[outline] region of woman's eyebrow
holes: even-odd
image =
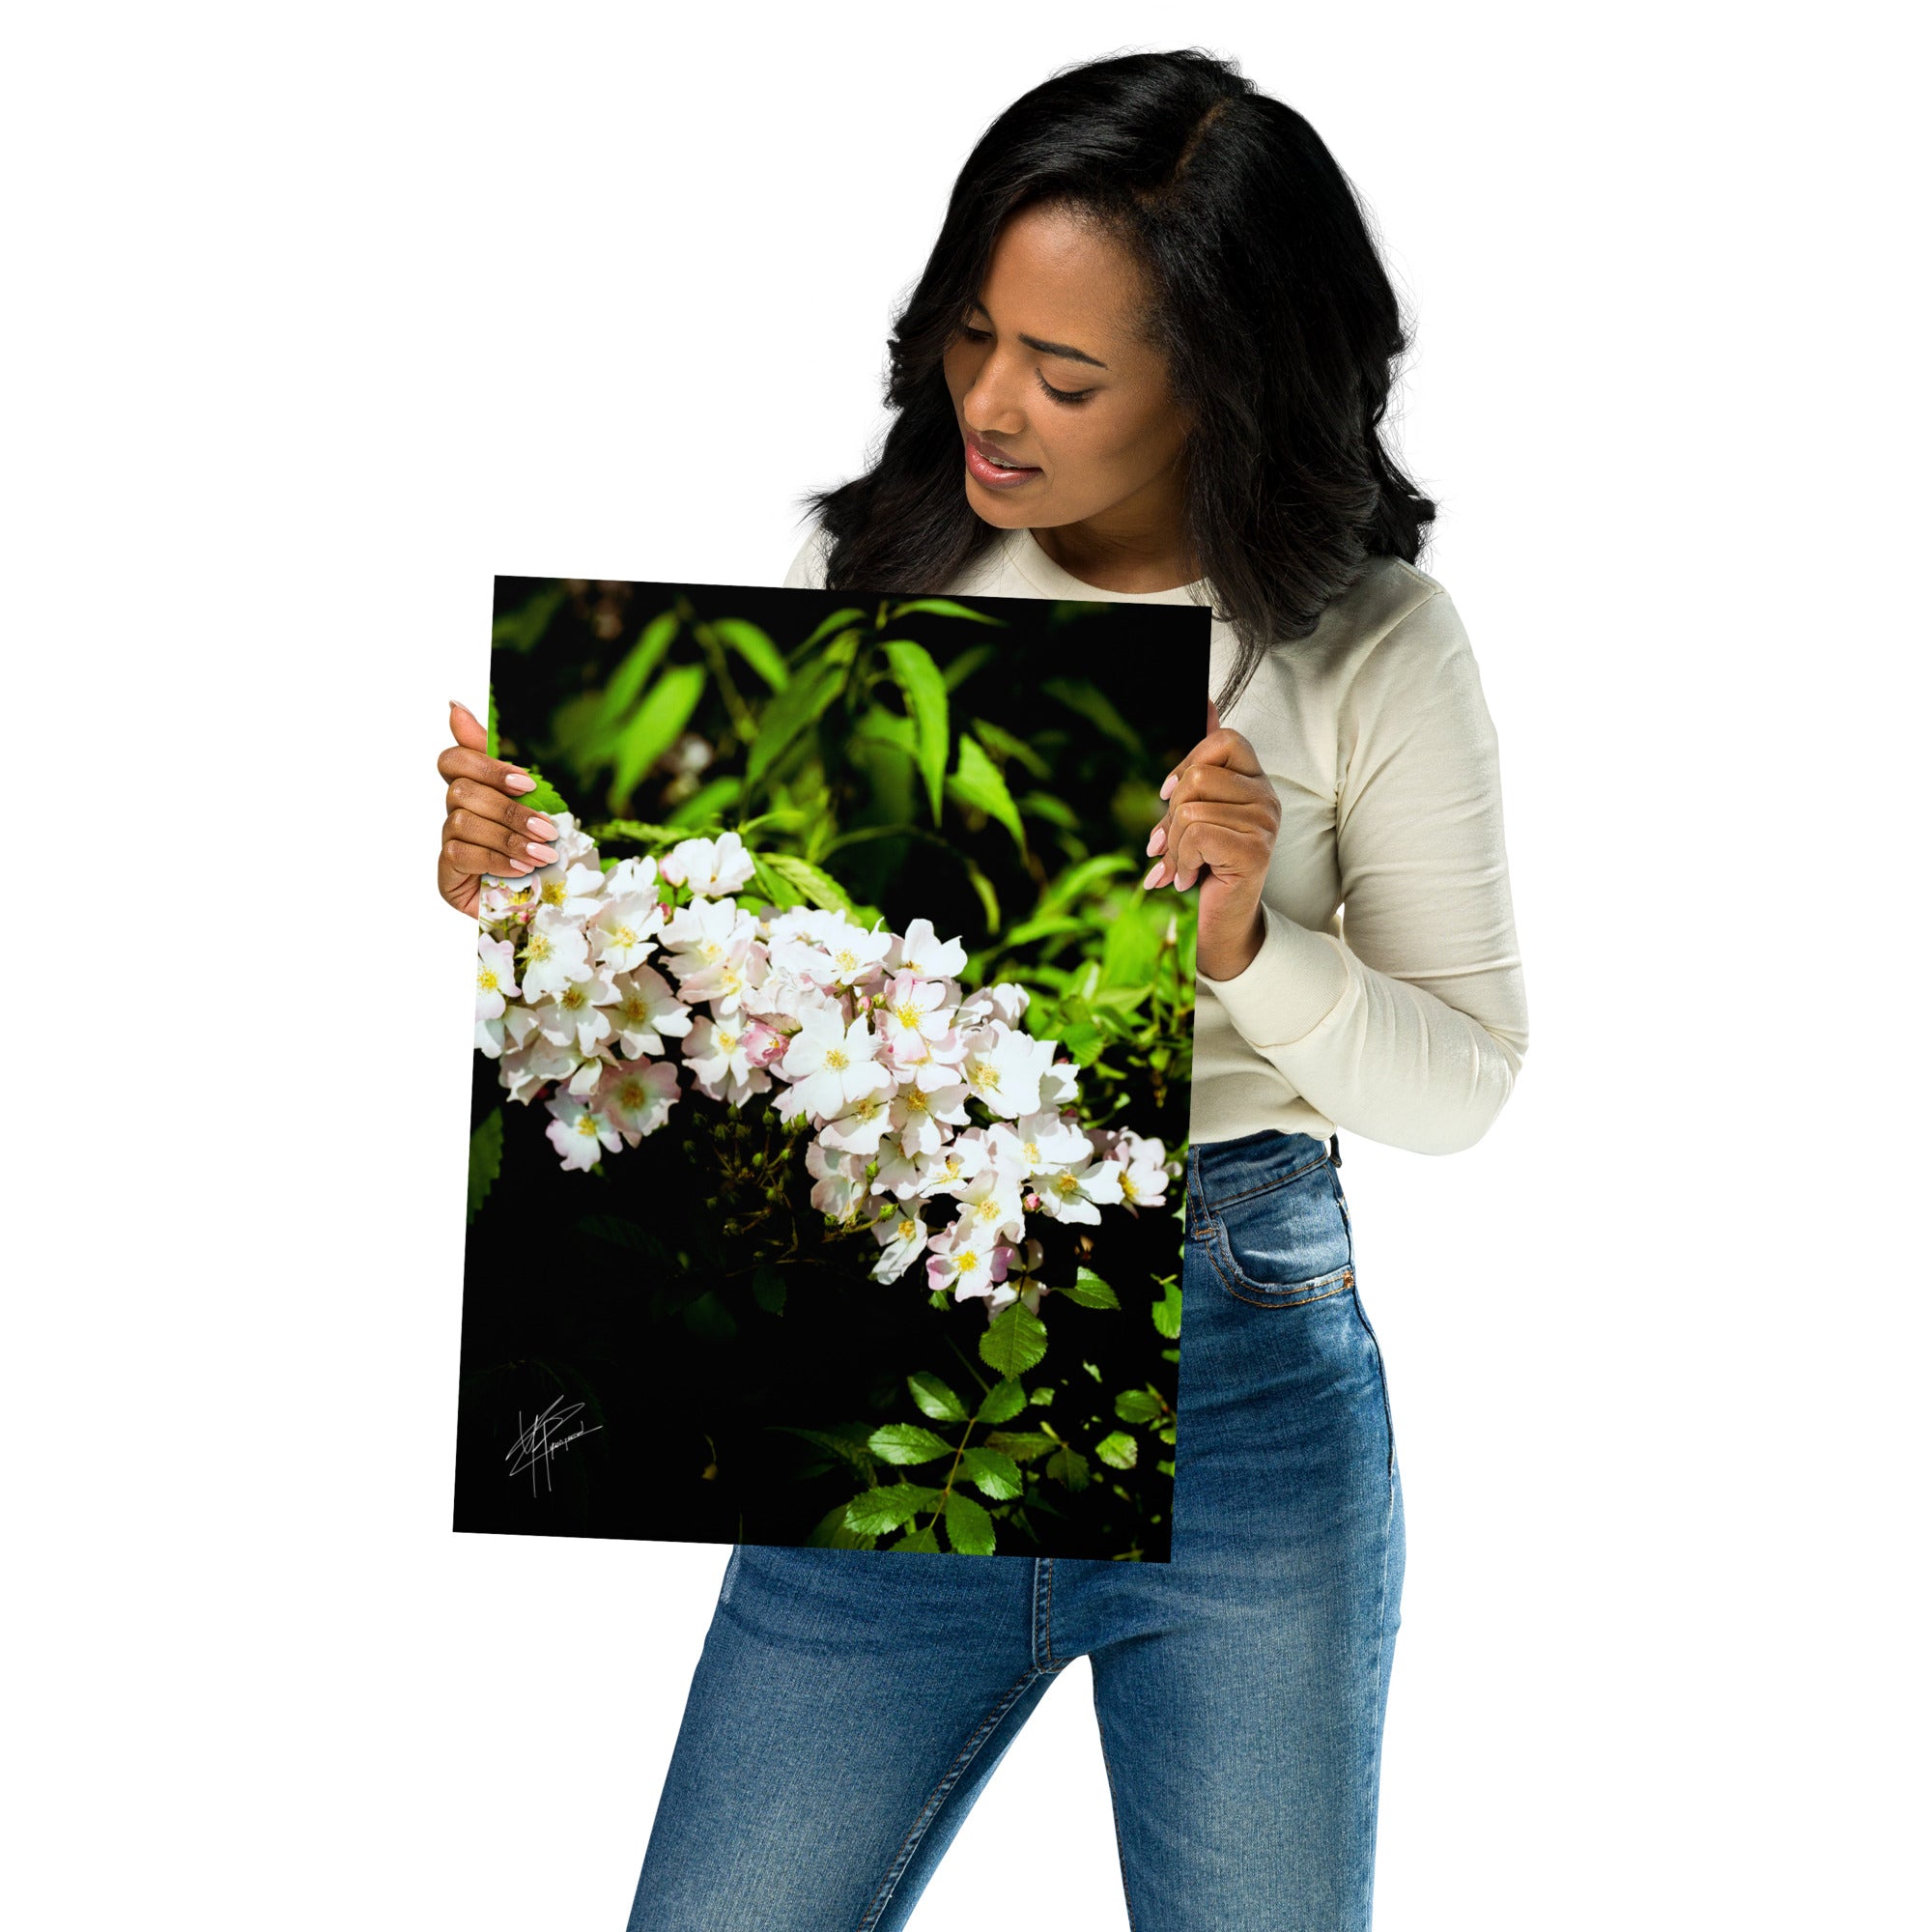
[[[1109,366],[1103,361],[1072,346],[1049,342],[1021,332],[1017,339],[1037,352],[1105,369]],[[990,319],[990,313],[981,302],[975,301],[970,306]]]
[[[1047,342],[1026,334],[1020,334],[1018,339],[1028,346],[1041,353],[1105,369],[1108,365],[1099,359],[1070,346]]]

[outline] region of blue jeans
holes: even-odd
[[[693,1683],[628,1922],[630,1932],[883,1932],[902,1927],[963,1818],[1040,1696],[1074,1658],[1089,1658],[1130,1923],[1139,1932],[1349,1932],[1370,1926],[1382,1728],[1406,1555],[1401,1490],[1381,1355],[1355,1281],[1348,1208],[1326,1146],[1310,1136],[1267,1132],[1189,1151],[1172,1561],[1165,1563],[994,1555],[983,1559],[749,1545],[734,1548]]]

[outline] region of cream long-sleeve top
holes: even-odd
[[[1271,650],[1222,720],[1250,740],[1282,803],[1281,826],[1263,894],[1264,942],[1252,963],[1231,980],[1198,979],[1190,1133],[1195,1141],[1226,1140],[1268,1129],[1326,1137],[1338,1128],[1421,1153],[1458,1152],[1481,1139],[1508,1097],[1527,1048],[1527,1009],[1506,861],[1497,742],[1471,645],[1448,593],[1435,580],[1398,558],[1376,557],[1352,587],[1329,603],[1311,637]],[[936,593],[1172,604],[1208,602],[1206,581],[1151,593],[1118,593],[1086,583],[1058,566],[1028,528],[1009,530]],[[814,526],[784,577],[787,587],[824,587],[827,536]],[[1217,692],[1235,660],[1233,628],[1212,619],[1209,677]]]

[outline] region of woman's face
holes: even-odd
[[[1134,331],[1133,319],[1144,298],[1144,279],[1130,255],[1098,228],[1063,210],[1035,207],[1012,215],[999,235],[979,298],[944,356],[945,375],[965,446],[965,490],[980,518],[1003,528],[1092,524],[1094,536],[1129,543],[1173,541],[1179,533],[1185,426],[1162,356]],[[1010,472],[991,466],[1002,460],[1024,467]]]

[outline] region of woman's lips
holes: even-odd
[[[969,434],[964,437],[966,462],[969,472],[988,488],[1008,488],[1022,484],[1042,473],[1038,466],[1012,467],[995,460],[986,447]]]

